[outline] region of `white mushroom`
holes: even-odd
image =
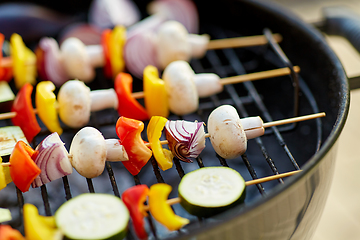
[[[196,87],[193,78],[194,74],[195,74],[188,63],[184,61],[174,61],[168,65],[164,71],[163,75],[163,79],[165,83],[165,88],[167,93],[169,106],[170,111],[178,115],[185,115],[193,112],[197,110],[198,106],[198,95]]]
[[[161,25],[157,33],[157,51],[158,61],[162,70],[170,63],[174,61],[179,60],[189,61],[191,57],[191,46],[188,40],[188,33],[185,27],[180,23],[176,21],[167,21]]]
[[[93,80],[95,76],[95,72],[94,68],[91,63],[92,57],[89,56],[87,49],[83,42],[77,38],[73,37],[70,37],[63,42],[60,47],[64,66],[70,78],[75,78],[85,82],[89,82]]]
[[[72,165],[78,173],[87,178],[93,178],[99,176],[104,170],[107,153],[107,149],[105,140],[103,136],[96,128],[90,127],[86,127],[78,131],[74,137],[71,144],[69,153],[73,156],[70,159]]]
[[[200,98],[207,97],[219,93],[223,91],[223,86],[220,82],[220,78],[217,74],[211,73],[202,73],[200,74],[195,74],[194,77],[194,81],[197,88],[198,95]]]
[[[196,34],[189,34],[188,37],[188,43],[190,44],[191,50],[191,57],[194,58],[203,58],[206,53],[208,49],[207,48],[208,44],[210,40],[210,36],[207,34],[198,35]]]
[[[121,145],[118,139],[107,139],[105,140],[106,144],[107,152],[106,160],[109,161],[113,162],[122,161],[128,161],[129,159],[125,149],[123,145]]]
[[[71,127],[76,128],[82,127],[86,125],[89,121],[91,112],[91,106],[90,89],[82,82],[78,80],[72,80],[66,82],[60,89],[58,94],[59,112],[59,116],[63,123]]]
[[[207,123],[208,131],[212,145],[217,154],[226,159],[232,159],[237,157],[241,155],[246,152],[247,146],[247,138],[243,128],[238,114],[236,110],[233,106],[227,105],[222,105],[211,112]]]
[[[90,92],[91,102],[91,112],[99,111],[104,109],[111,108],[117,109],[118,107],[118,98],[116,93],[114,89],[110,88],[111,89],[102,89],[94,90]]]

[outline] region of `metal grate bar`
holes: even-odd
[[[267,122],[273,121],[261,98],[254,86],[252,82],[245,82],[244,85],[248,91],[255,101],[255,103],[265,118]],[[226,55],[237,74],[245,74],[245,70],[242,65],[235,53],[233,49],[227,49],[223,51],[225,55]],[[300,169],[296,161],[289,150],[282,137],[280,133],[276,127],[272,127],[275,133],[276,138],[282,143],[284,143],[282,146],[293,165],[298,171]],[[274,174],[280,174],[275,166],[275,164],[271,158],[266,158],[267,162],[269,163],[272,170]],[[266,149],[261,142],[257,140],[258,145],[261,147],[264,156],[267,156],[267,152],[263,151]],[[233,86],[229,86],[229,88],[233,88]],[[223,35],[223,33],[220,34]]]
[[[95,193],[94,187],[92,181],[92,179],[90,178],[86,178],[87,183],[88,185],[88,189],[90,193]]]
[[[174,157],[173,160],[177,171],[181,179],[184,175],[185,175],[185,173],[181,165],[180,160],[176,157]]]
[[[204,165],[201,157],[199,155],[196,159],[197,162],[199,167],[202,168],[200,167],[204,167]]]
[[[49,200],[46,186],[45,184],[40,187],[41,191],[42,198],[44,203],[45,211],[46,216],[50,216],[52,215],[51,212]]]
[[[152,164],[154,173],[155,173],[156,178],[158,183],[165,183],[165,182],[160,172],[159,166],[158,165],[153,155],[150,160]]]
[[[247,154],[245,153],[241,156],[242,158],[244,163],[248,170],[250,174],[253,179],[258,179],[257,175],[254,168],[251,165],[247,157]],[[263,188],[262,184],[256,184],[256,186],[261,194],[263,195],[265,193],[264,186]]]
[[[114,195],[120,198],[120,194],[118,189],[115,177],[110,163],[108,162],[106,162],[106,168],[108,172],[109,178],[113,189]]]
[[[61,179],[63,180],[63,184],[65,192],[65,196],[66,200],[68,200],[72,198],[72,193],[71,195],[70,187],[67,176],[65,176]]]
[[[294,70],[293,64],[291,62],[283,51],[279,45],[274,39],[272,35],[272,33],[269,28],[265,28],[263,32],[268,41],[270,46],[284,64],[286,66],[289,68],[291,73],[290,76],[293,82],[294,92],[294,117],[295,117],[299,115],[299,94],[300,90],[299,83],[298,75]],[[296,126],[297,123],[294,123],[293,126]]]
[[[234,103],[239,112],[240,112],[241,116],[246,117],[248,116],[248,114],[240,99],[233,86],[232,85],[228,85],[224,87],[226,88],[225,89],[229,94],[234,101]],[[208,58],[214,68],[220,75],[225,76],[226,74],[223,70],[223,69],[217,66],[221,66],[221,62],[214,51],[210,51],[208,55],[209,56]],[[251,165],[249,161],[247,164],[248,171],[249,170],[252,174],[253,179],[256,179],[257,177],[255,170]],[[245,71],[242,66],[239,60],[237,58],[237,62],[241,67],[242,71],[240,72],[236,72],[240,75],[241,74],[245,74]],[[276,164],[272,164],[269,166],[273,168],[271,169],[276,172],[277,170],[278,169],[272,167]],[[260,189],[263,189],[262,185],[259,189],[259,190],[262,194],[264,192]],[[261,146],[261,149],[265,149],[264,146]],[[230,59],[228,55],[228,59],[231,60],[231,57]]]
[[[19,214],[21,221],[23,218],[23,212],[24,200],[23,195],[21,191],[18,187],[16,187],[16,191],[18,204],[19,208]]]

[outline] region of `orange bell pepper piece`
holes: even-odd
[[[116,124],[116,131],[121,143],[124,147],[128,155],[129,161],[122,161],[122,162],[129,172],[133,175],[137,175],[145,164],[146,164],[152,155],[152,151],[147,147],[141,137],[141,133],[144,128],[144,122],[124,117],[120,117]]]
[[[10,225],[0,225],[0,240],[25,240],[24,236],[17,230],[12,228]]]
[[[15,185],[23,192],[28,191],[31,184],[38,175],[40,174],[41,170],[32,159],[33,155],[37,153],[37,152],[24,142],[21,140],[16,143],[13,151],[10,156],[10,175]]]

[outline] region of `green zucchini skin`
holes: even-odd
[[[108,238],[104,238],[100,240],[119,240],[124,239],[127,234],[128,230],[128,228],[124,230],[115,235],[112,236]],[[64,236],[63,240],[80,240],[78,239],[70,238],[66,236]]]
[[[196,205],[190,203],[179,193],[178,197],[179,197],[181,201],[180,202],[181,206],[189,213],[192,215],[199,217],[207,218],[212,217],[216,215],[226,211],[244,202],[246,195],[246,188],[245,188],[240,198],[238,199],[234,202],[229,205],[220,207],[207,207]]]
[[[244,188],[242,192],[237,199],[225,205],[226,204],[224,204],[220,206],[206,206],[206,204],[203,205],[199,204],[192,203],[183,196],[181,192],[181,181],[180,183],[178,191],[178,196],[180,199],[180,203],[183,208],[190,214],[198,217],[209,218],[226,211],[244,202],[246,195],[246,187],[245,182],[240,175],[238,175],[243,183],[240,184],[244,184]],[[236,171],[234,170],[229,168],[221,167],[205,167],[193,171],[187,174],[196,174],[203,169],[203,170],[212,168],[212,169],[216,170],[216,168],[229,169],[229,171]]]

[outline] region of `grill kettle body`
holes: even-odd
[[[311,239],[317,226],[324,208],[331,184],[336,157],[337,141],[347,117],[349,105],[349,91],[348,82],[341,63],[317,30],[281,7],[265,1],[224,1],[224,3],[208,4],[206,12],[200,10],[200,16],[204,17],[203,21],[212,21],[211,16],[216,16],[217,23],[232,28],[236,31],[252,34],[261,34],[261,30],[266,27],[282,34],[283,38],[281,45],[287,55],[293,63],[301,66],[301,72],[315,95],[320,111],[325,111],[327,116],[323,123],[323,143],[319,151],[310,158],[302,168],[302,172],[292,177],[283,185],[277,185],[268,195],[249,204],[247,208],[239,208],[221,215],[222,223],[210,223],[201,228],[188,229],[190,234],[180,239],[265,239],[269,240],[292,239]],[[204,6],[199,2],[197,7],[202,10]]]

